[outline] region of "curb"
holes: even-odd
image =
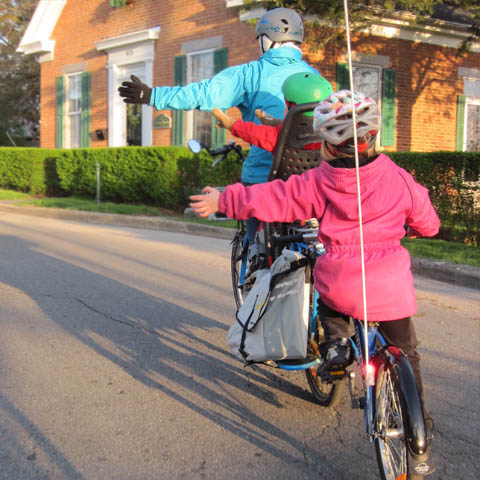
[[[80,211],[52,208],[13,205],[3,201],[0,205],[0,211],[30,216],[36,216],[84,222],[93,224],[117,226],[184,233],[232,240],[235,233],[235,229],[171,220],[161,217],[139,216]],[[415,257],[411,257],[412,273],[432,279],[475,289],[480,289],[480,268],[470,266],[438,261]]]
[[[232,240],[236,232],[232,229],[228,229],[214,226],[171,220],[164,217],[140,216],[120,214],[112,214],[96,212],[90,212],[53,208],[13,205],[5,203],[0,203],[0,212],[6,212],[29,216],[34,216],[84,222],[93,224],[117,226],[155,230],[161,230],[173,232],[184,233],[227,239]]]

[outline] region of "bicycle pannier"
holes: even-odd
[[[286,359],[300,359],[306,357],[307,340],[308,330],[310,285],[306,283],[305,269],[307,264],[306,259],[302,254],[285,249],[273,264],[271,268],[258,271],[255,283],[244,302],[236,314],[236,320],[228,332],[228,343],[233,354],[247,363]]]

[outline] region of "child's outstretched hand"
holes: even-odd
[[[202,191],[205,195],[194,195],[190,196],[190,206],[198,215],[202,217],[206,217],[211,214],[216,213],[219,209],[219,201],[220,193],[217,189],[207,186]]]
[[[282,119],[274,117],[268,114],[260,109],[256,109],[255,114],[259,120],[260,120],[263,125],[272,126],[276,126],[282,123],[283,121]]]
[[[216,107],[215,107],[212,112],[214,116],[217,121],[216,128],[220,127],[220,126],[229,130],[231,130],[233,126],[234,120],[226,114],[220,109]]]

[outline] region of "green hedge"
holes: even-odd
[[[96,192],[96,163],[100,164],[101,180],[101,199],[115,202],[146,203],[180,211],[187,205],[189,195],[198,192],[205,185],[219,186],[234,183],[240,179],[241,165],[235,154],[231,153],[227,159],[212,168],[212,158],[204,151],[195,156],[185,147],[127,147],[96,149],[50,149],[1,147],[0,152],[0,187],[51,196],[65,196],[74,195],[94,197]],[[476,245],[480,244],[480,152],[436,152],[428,153],[392,152],[388,154],[398,164],[412,173],[417,180],[429,189],[432,201],[441,219],[442,224],[440,238],[467,242]]]
[[[463,241],[475,245],[480,245],[480,152],[437,152],[423,153],[393,152],[388,154],[399,165],[411,172],[417,181],[429,189],[432,202],[441,220],[441,229],[439,237],[446,240]]]
[[[223,162],[212,168],[211,164],[213,160],[206,152],[194,156],[186,147],[127,147],[96,149],[50,149],[1,147],[0,152],[0,188],[10,189],[52,196],[65,196],[74,195],[95,197],[96,191],[96,163],[100,168],[100,190],[102,199],[117,202],[144,203],[154,204],[165,208],[182,210],[188,203],[188,197],[192,192],[197,192],[207,184],[224,185],[238,181],[240,177],[241,165],[233,153]]]

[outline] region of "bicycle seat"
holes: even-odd
[[[271,170],[269,176],[269,181],[276,179],[286,180],[291,174],[301,174],[310,169],[318,166],[321,161],[319,149],[309,149],[305,147],[313,143],[321,143],[320,137],[313,132],[313,116],[305,116],[304,113],[313,111],[318,104],[318,101],[309,103],[297,105],[290,109],[285,117],[274,154],[274,158]]]

